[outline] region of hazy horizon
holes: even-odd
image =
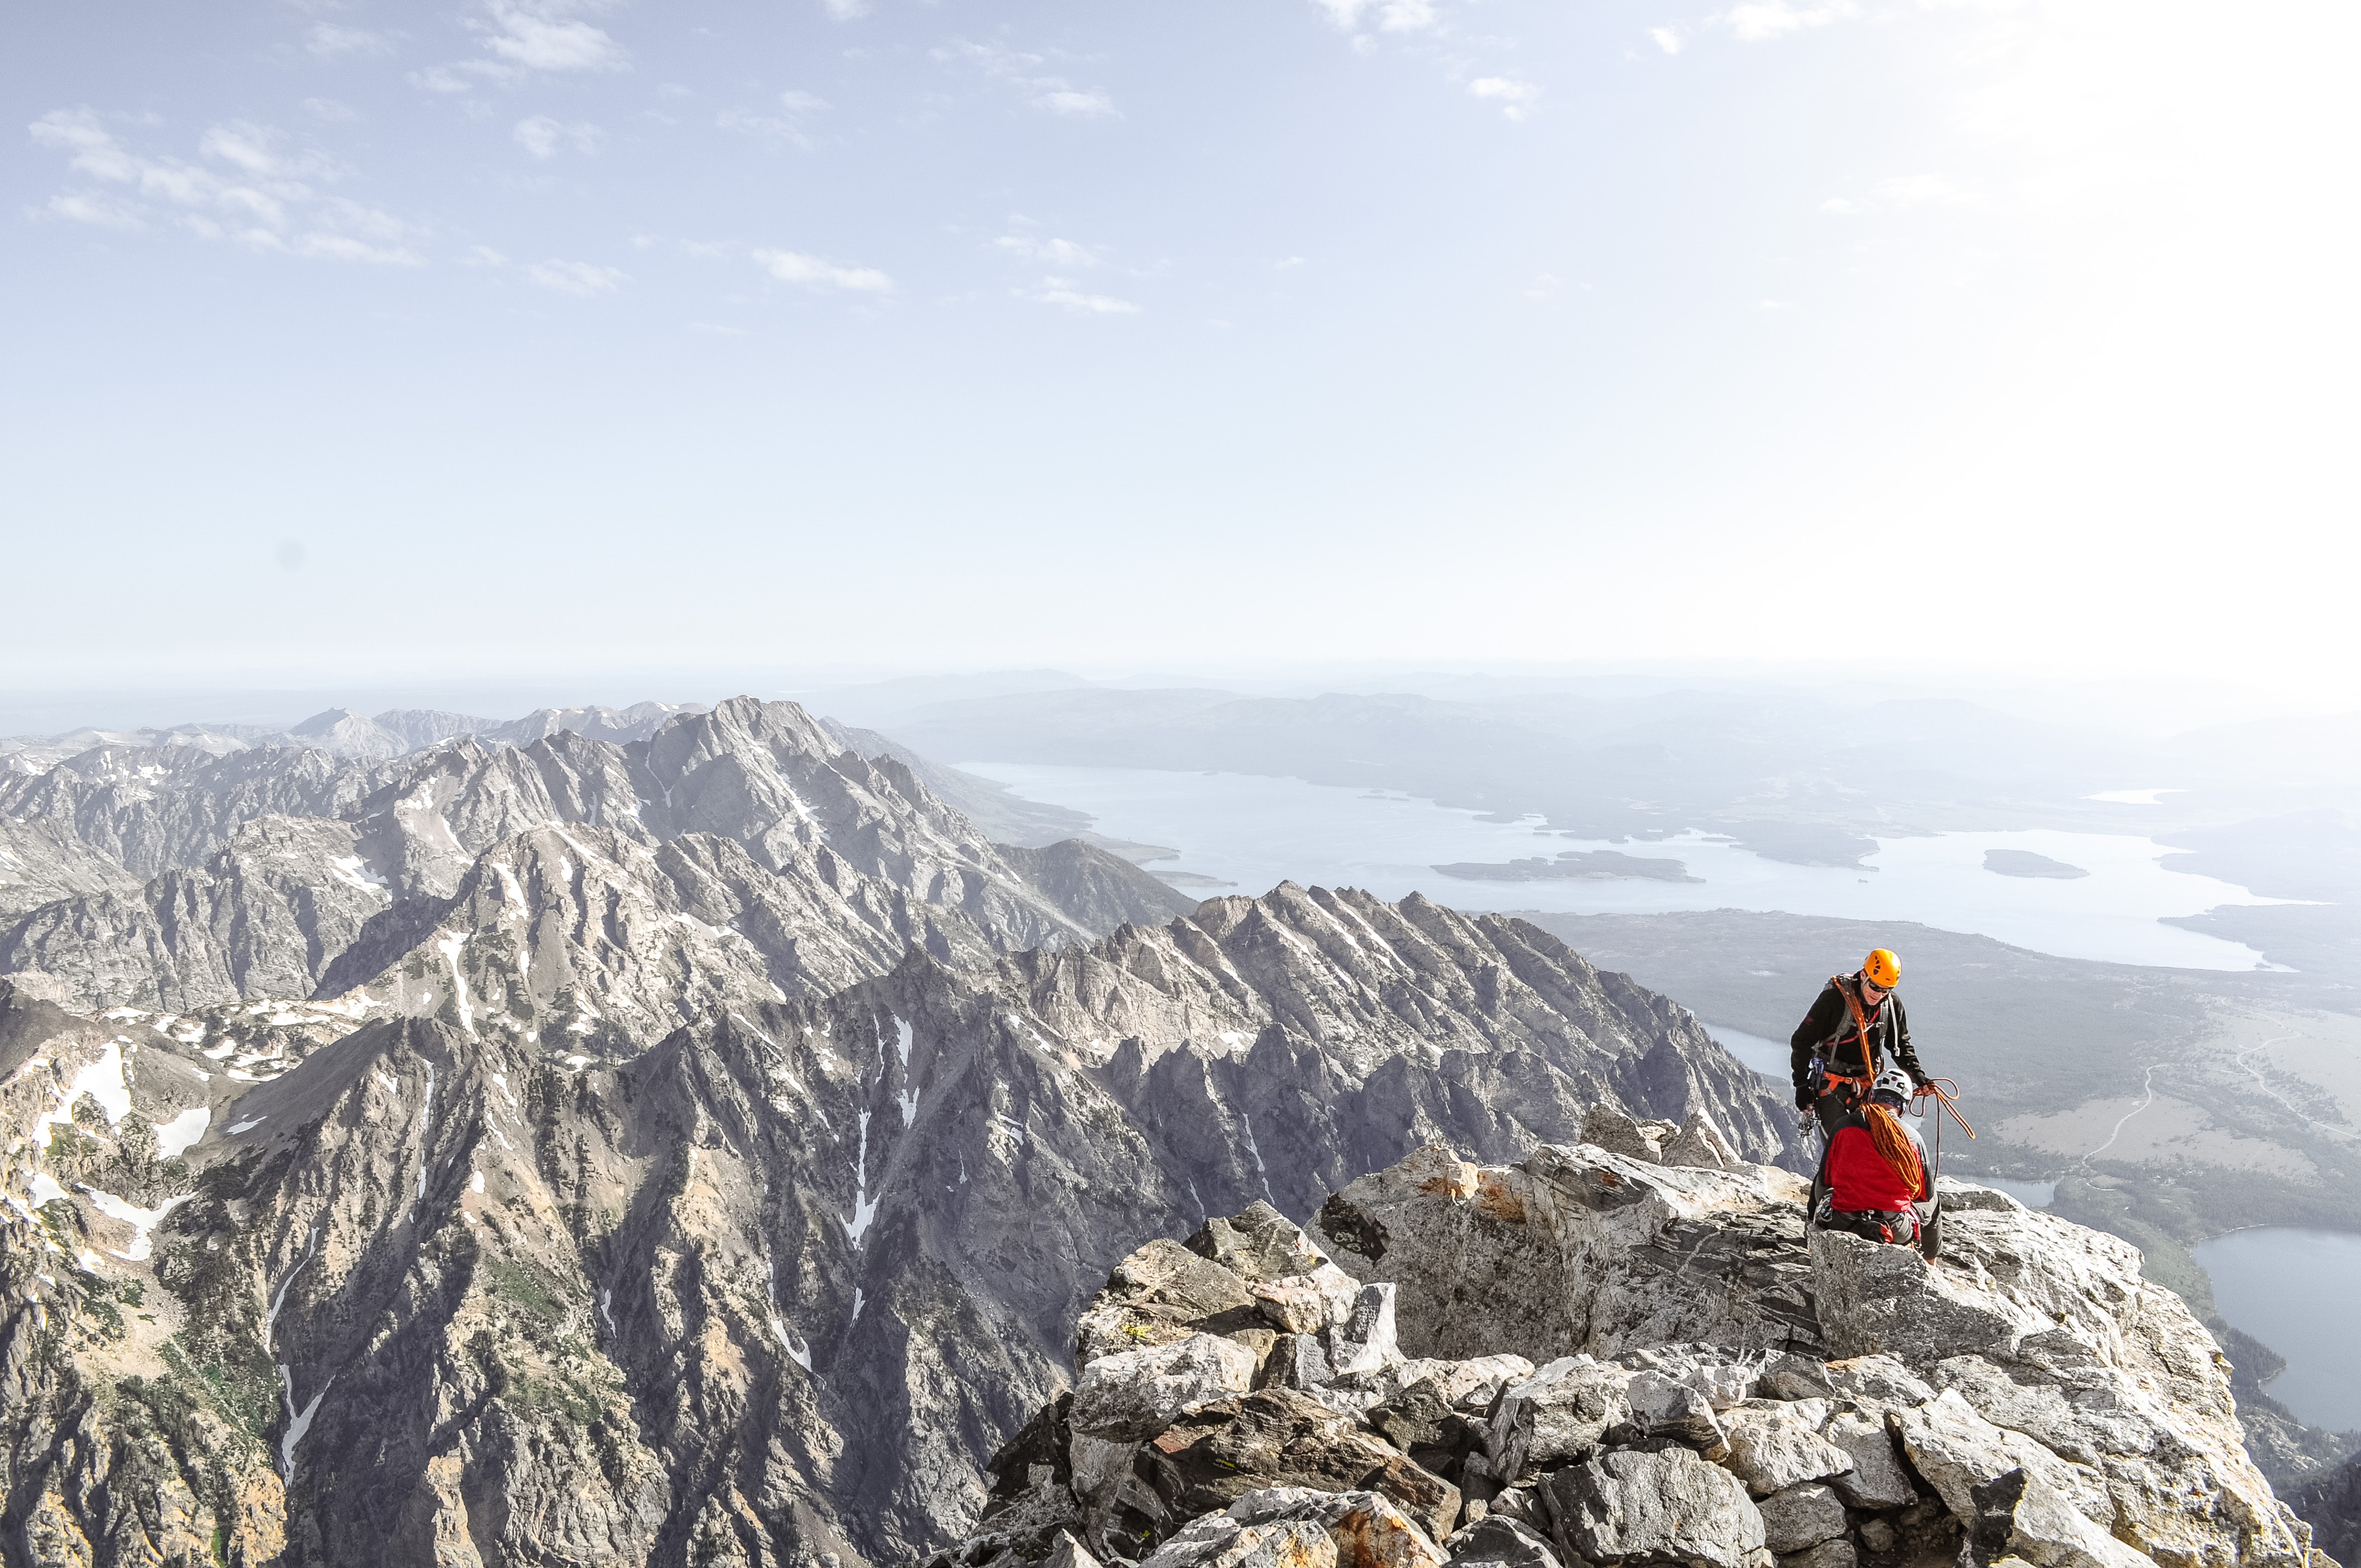
[[[1248,696],[1403,694],[1476,703],[1501,703],[1553,692],[1609,696],[1679,690],[1799,692],[1861,701],[1960,700],[2031,721],[2127,736],[2161,737],[2248,719],[2343,714],[2340,707],[2224,681],[2033,679],[2009,671],[1930,670],[1725,662],[1644,664],[1369,661],[1349,663],[1146,669],[1071,664],[1025,668],[889,666],[745,667],[736,670],[598,672],[574,675],[491,674],[476,680],[323,677],[247,685],[191,682],[0,688],[0,738],[211,723],[287,727],[336,707],[368,715],[397,709],[445,710],[489,719],[512,718],[543,708],[630,706],[641,702],[711,703],[740,695],[797,701],[821,711],[848,703],[862,709],[1071,685],[1113,690],[1216,689]]]

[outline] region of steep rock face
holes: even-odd
[[[1027,882],[1066,915],[1094,932],[1108,932],[1126,923],[1153,923],[1195,911],[1199,901],[1181,894],[1130,861],[1081,839],[1069,838],[1038,848],[996,845],[997,851]]]
[[[142,879],[199,864],[225,846],[237,826],[263,816],[342,817],[377,784],[370,766],[309,751],[247,750],[217,756],[197,747],[138,748],[104,747],[75,756],[37,775],[12,777],[0,785],[0,817],[51,818],[66,826],[79,838]]]
[[[795,1563],[810,1552],[888,1563],[956,1538],[989,1493],[977,1461],[1068,1383],[1073,1323],[1110,1266],[1136,1240],[1270,1198],[1304,1204],[1433,1130],[1441,1135],[1530,1141],[1540,1124],[1582,1125],[1576,1082],[1611,1082],[1613,1052],[1719,1055],[1679,1032],[1653,1036],[1660,1003],[1585,989],[1583,1018],[1545,1019],[1543,1002],[1458,1012],[1504,960],[1464,932],[1438,946],[1428,1009],[1454,1047],[1409,1050],[1369,1066],[1280,1021],[1284,1000],[1234,966],[1241,1008],[1268,1021],[1242,1047],[1196,1037],[1142,989],[1126,1003],[1141,1028],[1168,1044],[1112,1050],[1031,1007],[1016,981],[1047,960],[955,972],[923,953],[830,995],[774,1000],[756,938],[730,935],[719,905],[617,910],[585,852],[615,864],[697,851],[722,893],[667,872],[682,901],[723,895],[743,850],[703,835],[655,849],[593,829],[538,829],[474,872],[446,934],[456,934],[470,1011],[379,1020],[289,1006],[232,1018],[40,1014],[22,1033],[85,1031],[117,1045],[122,1114],[90,1135],[119,1141],[134,1113],[161,1124],[203,1108],[202,1139],[152,1189],[101,1190],[142,1206],[180,1199],[145,1230],[148,1255],[92,1193],[45,1163],[51,1138],[20,1140],[8,1223],[105,1244],[51,1258],[39,1311],[98,1322],[94,1292],[144,1289],[154,1323],[126,1317],[150,1405],[180,1413],[152,1428],[193,1504],[192,1530],[247,1519],[285,1543],[285,1563],[531,1561],[529,1542],[572,1562]],[[117,1425],[131,1420],[114,1351],[27,1331],[20,1376],[46,1380],[53,1412],[10,1460],[9,1496],[40,1511],[61,1559],[123,1536],[136,1493],[110,1486]],[[737,978],[697,999],[698,1021],[622,1059],[601,1059],[557,1019],[587,946],[613,943],[657,970],[692,952],[697,974]],[[1334,1358],[1386,1354],[1377,1309],[1333,1268],[1348,1307]],[[0,1102],[18,1129],[73,1101],[50,1045],[38,1096]],[[1413,1475],[1400,1507],[1441,1506]]]
[[[2318,1567],[2310,1533],[2246,1459],[2219,1349],[2175,1296],[2140,1279],[2135,1250],[1984,1190],[1949,1182],[1944,1260],[1833,1233],[1805,1234],[1795,1179],[1767,1168],[1659,1164],[1587,1145],[1543,1148],[1517,1166],[1478,1167],[1436,1146],[1347,1186],[1323,1207],[1327,1243],[1258,1204],[1187,1243],[1217,1275],[1174,1297],[1159,1241],[1124,1260],[1083,1321],[1082,1384],[1103,1408],[1124,1408],[1148,1359],[1108,1346],[1093,1324],[1122,1321],[1181,1346],[1220,1336],[1257,1355],[1256,1393],[1209,1387],[1114,1433],[1085,1426],[1081,1395],[1047,1405],[988,1467],[995,1486],[979,1530],[936,1563],[1008,1568],[1050,1551],[1188,1568],[1236,1562],[1257,1520],[1296,1517],[1324,1493],[1338,1521],[1374,1491],[1409,1522],[1385,1563],[1675,1563],[1729,1568],[2028,1563],[2069,1568]],[[1370,1563],[1366,1534],[1334,1524],[1293,1551]],[[1211,1433],[1290,1421],[1301,1431],[1291,1442],[1235,1442],[1200,1463]],[[1341,1263],[1367,1279],[1351,1303],[1317,1285]],[[1239,1294],[1259,1303],[1261,1322],[1225,1309]],[[1299,1316],[1296,1298],[1334,1303]]]
[[[1465,1146],[1501,1157],[1579,1132],[1587,1105],[1609,1099],[1678,1120],[1703,1109],[1755,1158],[1775,1159],[1790,1144],[1782,1113],[1756,1078],[1711,1043],[1684,1010],[1619,975],[1602,974],[1554,938],[1512,917],[1463,916],[1414,894],[1395,905],[1354,890],[1305,889],[1285,883],[1266,897],[1208,899],[1191,916],[1158,928],[1128,927],[1091,947],[1016,956],[1000,970],[1034,1012],[1095,1057],[1126,1051],[1113,1071],[1164,1074],[1177,1095],[1194,1069],[1159,1058],[1188,1041],[1202,1058],[1241,1049],[1270,1030],[1317,1045],[1320,1063],[1268,1067],[1281,1078],[1302,1078],[1310,1115],[1347,1088],[1371,1101],[1368,1123],[1400,1122],[1407,1137],[1336,1180],[1312,1172],[1289,1201],[1313,1202],[1355,1173],[1386,1164],[1425,1139],[1417,1130],[1451,1125]]]
[[[983,962],[994,946],[956,913],[917,904],[847,866],[824,844],[797,855],[778,873],[758,865],[737,841],[699,832],[652,846],[613,828],[547,827],[488,849],[420,941],[352,993],[355,1002],[408,1015],[437,1017],[468,1034],[497,1030],[546,1051],[630,1056],[698,1016],[722,1015],[798,996],[828,993],[889,970],[914,946],[950,962]]]
[[[53,999],[88,1010],[116,1003],[181,1012],[245,996],[309,996],[328,969],[393,902],[387,881],[364,857],[358,833],[346,822],[327,818],[268,817],[247,822],[202,869],[168,872],[136,889],[48,904],[0,930],[0,971],[37,975]]]
[[[555,824],[607,827],[624,837],[653,844],[658,837],[638,823],[642,794],[654,788],[618,746],[564,732],[521,748],[489,744],[469,736],[403,759],[397,772],[353,811],[374,862],[384,866],[400,896],[452,896],[481,853],[520,834]]]
[[[0,815],[0,920],[59,899],[80,895],[128,893],[137,889],[140,880],[99,850],[82,841],[66,822],[45,816],[20,819]]]
[[[777,870],[823,841],[859,871],[930,903],[958,910],[982,929],[1003,934],[1011,950],[1085,939],[1094,932],[1030,888],[1020,872],[967,819],[932,795],[906,767],[890,758],[872,762],[837,750],[824,727],[796,705],[740,697],[724,702],[708,713],[678,718],[652,737],[639,755],[664,794],[647,815],[667,833],[704,831],[738,839],[760,862]]]

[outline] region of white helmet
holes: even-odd
[[[1904,1104],[1909,1103],[1915,1092],[1915,1084],[1906,1071],[1898,1066],[1888,1066],[1876,1077],[1872,1094],[1892,1094],[1899,1098]]]

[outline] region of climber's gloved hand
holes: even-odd
[[[1815,1107],[1816,1097],[1807,1086],[1798,1086],[1795,1091],[1795,1106],[1800,1111],[1810,1111]]]

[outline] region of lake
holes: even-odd
[[[2289,1367],[2265,1389],[2305,1422],[2341,1431],[2361,1431],[2361,1358],[2349,1336],[2351,1304],[2361,1298],[2361,1234],[2291,1227],[2257,1227],[2206,1241],[2192,1250],[2211,1277],[2222,1318],[2285,1357]]]
[[[1440,903],[1473,911],[1531,908],[1588,915],[1731,908],[1867,920],[1909,920],[2071,959],[2214,970],[2268,967],[2245,945],[2158,923],[2222,905],[2277,903],[2215,879],[2167,869],[2168,849],[2138,835],[2030,830],[1883,839],[1863,869],[1803,866],[1765,859],[1718,837],[1693,832],[1658,842],[1582,840],[1545,828],[1537,817],[1506,823],[1405,795],[1248,774],[962,762],[958,767],[1006,784],[1017,795],[1088,812],[1101,834],[1177,849],[1180,858],[1152,865],[1230,886],[1189,885],[1191,894],[1264,893],[1284,879],[1308,885],[1360,887],[1389,900],[1417,890]],[[1681,860],[1697,883],[1642,880],[1493,882],[1444,877],[1433,865],[1553,857],[1571,849]],[[2005,876],[1983,869],[1986,850],[2025,850],[2089,871],[2077,879]]]

